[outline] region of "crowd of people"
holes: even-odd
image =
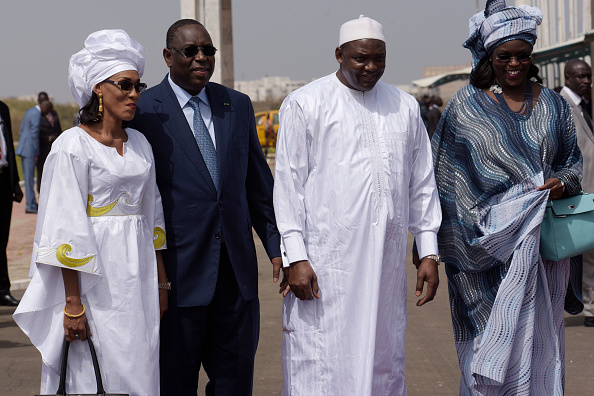
[[[135,395],[196,395],[201,365],[208,376],[206,395],[251,395],[259,329],[257,267],[252,226],[262,241],[283,297],[283,395],[405,395],[406,249],[408,231],[415,235],[418,307],[432,301],[439,286],[438,264],[443,263],[447,277],[455,342],[461,372],[460,395],[563,395],[565,372],[563,312],[567,294],[584,303],[586,327],[594,325],[594,255],[583,255],[584,293],[576,282],[582,270],[581,259],[543,260],[539,253],[540,224],[547,201],[575,195],[590,188],[594,153],[591,112],[585,97],[591,88],[591,69],[583,60],[568,61],[565,71],[566,85],[559,94],[545,87],[531,56],[542,11],[530,6],[507,7],[504,0],[487,0],[486,9],[470,19],[470,37],[463,45],[472,52],[473,68],[469,84],[456,93],[442,112],[440,97],[427,97],[423,107],[411,95],[380,81],[386,66],[386,41],[381,23],[363,16],[342,24],[335,54],[338,70],[293,92],[281,104],[274,179],[259,144],[252,105],[248,96],[210,81],[215,65],[216,48],[206,28],[194,19],[181,19],[168,28],[163,56],[169,71],[160,84],[149,89],[141,80],[145,67],[143,46],[121,29],[92,32],[83,49],[70,58],[68,83],[80,108],[80,124],[62,133],[21,133],[17,154],[22,156],[28,211],[38,212],[29,286],[13,317],[42,355],[41,393],[52,393],[59,387],[62,342],[71,342],[66,380],[68,392],[89,393],[96,389],[92,359],[84,342],[89,336],[95,345],[106,391]],[[6,202],[22,198],[16,171],[1,161],[14,162],[10,134],[4,133],[0,170]],[[51,144],[41,179],[39,204],[30,198],[32,165],[43,156],[40,141]],[[36,115],[48,131],[60,126],[47,101],[41,100]],[[0,106],[4,132],[11,129],[4,106]],[[35,137],[37,146],[27,152],[25,140]]]

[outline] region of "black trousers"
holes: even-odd
[[[175,307],[170,305],[161,322],[160,364],[161,396],[195,396],[197,392],[199,372],[201,363],[209,379],[206,389],[206,395],[232,395],[236,396],[252,394],[254,361],[259,335],[259,302],[257,297],[248,301],[244,300],[238,287],[226,249],[222,247],[217,283],[213,300],[208,306],[194,307]]]
[[[0,170],[0,296],[9,293],[10,289],[10,284],[8,272],[8,267],[6,251],[8,242],[13,202],[13,188],[10,182],[10,175],[7,167],[5,167]]]

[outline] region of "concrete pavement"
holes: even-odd
[[[414,295],[415,275],[414,267],[408,264],[408,328],[406,338],[406,378],[409,395],[414,396],[437,395],[457,395],[460,376],[454,344],[447,295],[447,285],[442,265],[440,269],[441,283],[436,300],[422,307],[416,307],[415,303],[417,299]],[[254,378],[254,396],[280,395],[282,387],[281,354],[282,329],[281,324],[281,299],[278,293],[278,286],[272,283],[272,268],[257,237],[256,244],[258,250],[261,315],[261,332]],[[41,360],[39,354],[12,319],[14,308],[0,307],[0,396],[30,396],[39,391],[39,385]],[[566,317],[566,395],[579,396],[594,394],[594,329],[583,327],[583,316]],[[20,298],[27,284],[27,277],[35,226],[36,215],[25,214],[25,207],[23,203],[14,206],[8,253],[10,274],[13,285],[13,296]],[[207,376],[201,375],[199,395],[203,395]]]

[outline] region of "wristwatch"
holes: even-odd
[[[432,255],[428,255],[422,258],[422,260],[425,259],[430,259],[434,261],[438,264],[440,263],[440,257],[439,255],[431,254]]]
[[[171,291],[171,282],[167,282],[163,283],[158,283],[158,287],[159,289],[163,289],[167,291]]]

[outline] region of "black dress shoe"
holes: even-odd
[[[585,317],[584,322],[584,326],[587,327],[594,327],[594,317]]]
[[[18,305],[20,301],[16,299],[10,294],[9,293],[1,296],[0,297],[0,305],[5,306],[18,306]]]

